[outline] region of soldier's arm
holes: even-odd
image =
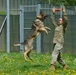
[[[63,14],[62,18],[63,16],[63,22],[64,32],[64,34],[67,28],[67,16],[66,11],[64,6],[63,8]]]
[[[54,13],[52,11],[51,16],[52,17],[50,17],[52,22],[55,27],[57,27],[57,24],[54,17]]]
[[[64,22],[67,22],[67,17],[66,10],[63,9],[63,17],[62,15]]]

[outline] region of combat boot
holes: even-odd
[[[63,70],[66,70],[67,69],[67,65],[63,65]]]
[[[52,64],[50,68],[50,70],[55,71],[55,66]]]

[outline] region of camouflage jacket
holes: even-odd
[[[56,23],[54,16],[53,12],[52,14],[51,12],[51,18],[52,22],[55,27],[55,32],[53,40],[53,43],[63,43],[64,41],[64,34],[66,30],[67,23],[67,19],[66,12],[63,12],[63,17],[62,15],[63,21],[63,25],[58,25],[58,23]]]

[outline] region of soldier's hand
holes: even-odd
[[[52,12],[55,13],[55,8],[52,8]]]
[[[65,12],[65,6],[63,6],[62,9],[63,12]]]

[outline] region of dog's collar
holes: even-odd
[[[43,22],[44,20],[42,18],[36,17],[36,19],[38,19]]]

